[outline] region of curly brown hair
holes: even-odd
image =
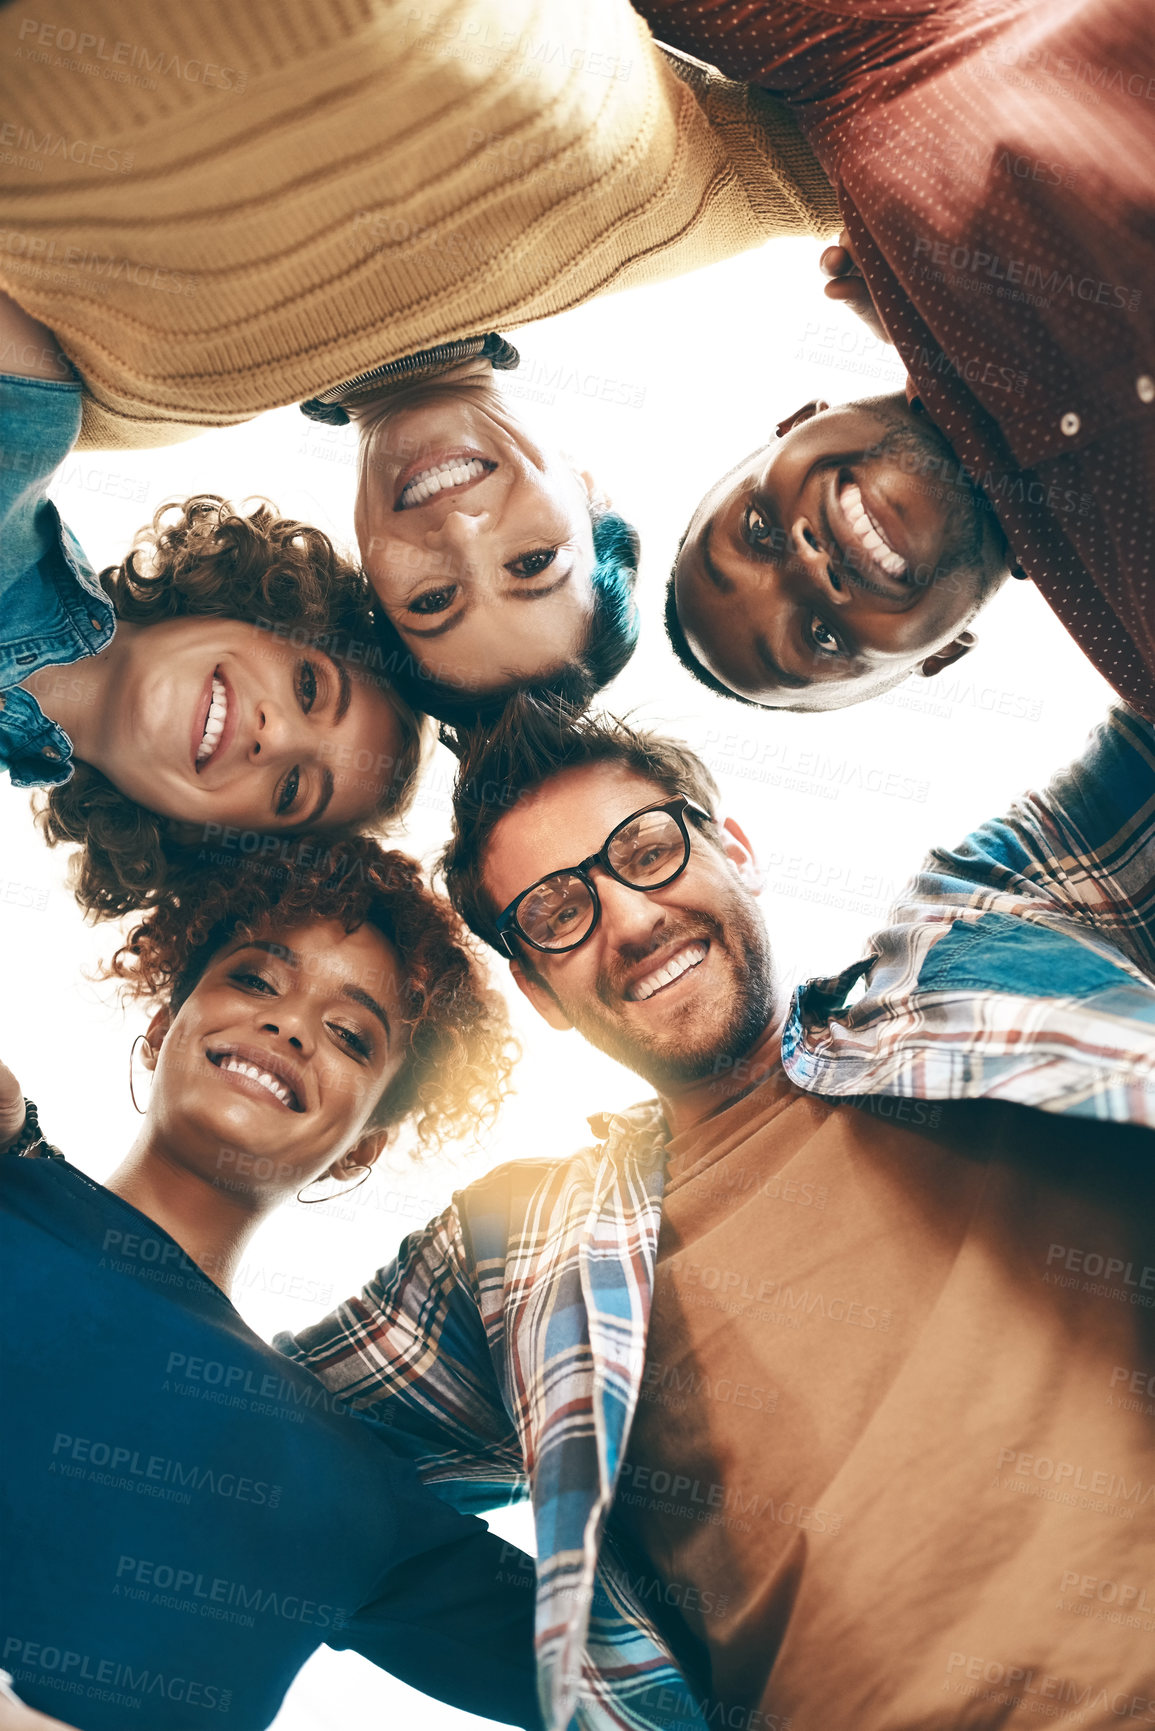
[[[250,502],[247,514],[216,495],[203,494],[163,504],[136,537],[126,560],[101,572],[100,578],[119,619],[144,626],[177,617],[214,616],[245,621],[356,664],[358,677],[386,686],[398,716],[402,741],[392,784],[367,826],[401,820],[412,800],[423,749],[423,721],[375,667],[381,666],[370,586],[360,569],[342,557],[321,529],[279,515],[269,501]],[[76,761],[71,779],[39,796],[36,817],[49,845],[78,844],[71,870],[73,890],[82,908],[96,919],[118,917],[161,900],[196,866],[196,853],[179,840],[168,820],[136,804],[91,764]]]
[[[406,1061],[377,1104],[368,1128],[382,1128],[411,1119],[417,1152],[435,1152],[446,1142],[471,1137],[496,1119],[517,1055],[503,998],[487,984],[480,960],[449,904],[426,886],[416,862],[368,837],[322,837],[300,851],[292,866],[226,856],[184,883],[179,896],[153,906],[100,973],[120,980],[126,998],[151,1000],[175,1014],[191,994],[214,956],[231,942],[326,920],[338,921],[348,933],[368,922],[393,946],[401,966],[399,992],[410,1043]]]

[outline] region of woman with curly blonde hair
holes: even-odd
[[[538,1728],[532,1649],[533,1564],[423,1489],[382,1428],[362,1419],[246,1327],[227,1294],[247,1239],[272,1209],[316,1181],[363,1182],[386,1143],[410,1125],[419,1148],[435,1147],[496,1112],[512,1061],[507,1023],[451,910],[424,887],[415,864],[363,837],[316,850],[307,866],[234,861],[146,914],[109,966],[130,996],[156,1005],[142,1053],[153,1083],[138,1139],[105,1186],[93,1182],[42,1142],[35,1112],[0,1069],[0,1244],[6,1315],[21,1319],[3,1370],[14,1420],[5,1441],[25,1489],[5,1525],[10,1571],[20,1602],[4,1606],[5,1656],[21,1700],[86,1731],[118,1731],[145,1699],[151,1731],[179,1731],[216,1712],[256,1731],[274,1718],[291,1677],[319,1643],[355,1649],[414,1685],[475,1714]],[[71,1535],[65,1554],[43,1543],[49,1502]]]

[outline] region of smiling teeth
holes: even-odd
[[[252,1064],[230,1056],[220,1058],[218,1067],[223,1070],[244,1075],[266,1087],[283,1105],[293,1109],[295,1104],[295,1097],[289,1089],[270,1073],[260,1069]]]
[[[647,976],[628,990],[627,997],[632,1001],[645,1001],[661,989],[704,961],[708,947],[703,943],[696,943],[679,951],[666,963],[652,974]]]
[[[421,472],[410,481],[402,491],[398,502],[401,509],[421,504],[442,490],[465,483],[486,473],[488,466],[483,459],[475,458],[447,463]]]
[[[899,576],[906,571],[906,561],[888,545],[866,510],[859,487],[851,482],[843,488],[839,497],[843,510],[856,537],[871,560],[892,576]]]
[[[212,687],[212,696],[201,742],[197,751],[196,762],[200,764],[212,755],[222,735],[227,715],[227,693],[223,682],[214,672]]]

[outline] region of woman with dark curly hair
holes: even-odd
[[[420,720],[381,671],[366,580],[318,529],[281,517],[261,503],[244,513],[215,496],[199,496],[160,508],[124,561],[100,574],[118,626],[106,650],[67,671],[47,670],[24,684],[69,729],[78,760],[73,774],[42,799],[41,822],[49,842],[80,843],[73,882],[82,907],[99,915],[118,915],[172,892],[186,869],[196,870],[198,848],[250,831],[288,837],[319,826],[345,828],[402,817],[414,793],[423,744]]]
[[[71,445],[79,418],[80,383],[69,379],[49,333],[0,296],[0,352],[15,371],[0,373],[0,764],[18,786],[49,786],[48,837],[81,843],[80,900],[95,912],[122,912],[163,889],[170,850],[229,828],[281,833],[319,827],[350,827],[400,813],[410,795],[420,754],[419,722],[382,673],[368,583],[319,530],[260,506],[243,514],[215,496],[193,498],[160,510],[124,561],[97,577],[46,495],[52,473]]]
[[[243,862],[209,875],[142,919],[110,966],[132,996],[156,1003],[143,1054],[153,1085],[138,1140],[104,1187],[43,1145],[34,1111],[0,1070],[0,1201],[5,1315],[19,1319],[4,1366],[8,1404],[6,1463],[22,1493],[8,1513],[4,1660],[22,1700],[86,1731],[121,1731],[130,1719],[158,1731],[185,1731],[220,1712],[253,1731],[270,1722],[293,1675],[319,1643],[354,1648],[411,1683],[469,1711],[533,1728],[538,1724],[532,1666],[532,1564],[424,1490],[378,1426],[362,1420],[252,1332],[229,1303],[228,1286],[247,1238],[273,1208],[315,1181],[360,1181],[406,1122],[425,1147],[495,1112],[511,1064],[506,1023],[449,908],[424,888],[414,863],[361,837],[324,849],[295,871]],[[50,1524],[70,1534],[66,1551],[44,1544]]]
[[[293,964],[287,934],[307,929],[314,959],[352,939],[389,951],[388,966],[378,965],[376,977],[384,997],[374,1005],[359,991],[349,1002],[369,1015],[369,1031],[389,1047],[388,1064],[365,1127],[377,1139],[370,1165],[395,1129],[408,1121],[421,1150],[436,1151],[445,1143],[472,1134],[495,1117],[512,1071],[515,1053],[502,997],[486,986],[463,929],[448,903],[425,888],[419,868],[411,859],[366,837],[349,837],[301,848],[293,864],[236,858],[188,880],[180,894],[152,908],[109,962],[106,975],[120,979],[126,997],[156,1003],[143,1062],[154,1069],[166,1040],[171,1041],[185,1006],[226,950],[230,956],[249,942],[265,955],[267,969],[302,973],[302,984],[323,968],[317,959]],[[278,977],[253,988],[252,999],[275,1001],[285,993]],[[364,1064],[362,1036],[337,1041]],[[279,1199],[262,1191],[259,1213],[267,1212]],[[259,1121],[285,1128],[283,1113]]]

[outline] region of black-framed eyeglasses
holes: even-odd
[[[601,904],[590,872],[596,865],[625,887],[644,892],[659,890],[675,880],[684,870],[690,858],[691,842],[686,820],[687,813],[708,822],[711,815],[684,795],[637,810],[616,826],[599,851],[573,866],[552,872],[525,889],[497,916],[496,933],[511,958],[516,958],[513,933],[536,950],[554,954],[576,950],[592,933],[600,920]]]

